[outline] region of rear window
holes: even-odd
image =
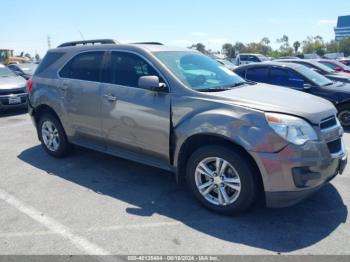
[[[63,78],[65,78],[81,80],[99,82],[100,80],[100,75],[102,63],[104,52],[102,51],[98,51],[96,52],[87,52],[80,54],[76,56],[66,64],[59,74]]]
[[[50,52],[46,54],[46,55],[42,61],[37,68],[35,72],[38,74],[42,73],[44,71],[50,66],[64,55],[64,53],[60,52]]]

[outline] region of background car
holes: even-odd
[[[350,66],[350,58],[343,58],[339,60],[339,62],[348,66]]]
[[[21,64],[11,64],[7,66],[14,72],[14,73],[27,79],[31,78],[31,77],[34,73],[38,65],[39,64],[31,63],[25,63]]]
[[[307,59],[284,59],[280,60],[274,60],[277,62],[289,63],[293,63],[300,64],[312,69],[313,70],[322,75],[333,81],[337,81],[346,83],[350,83],[350,76],[348,73],[342,72],[338,72],[322,64],[315,60]]]
[[[236,63],[236,65],[241,65],[253,63],[257,63],[262,62],[269,61],[269,59],[263,55],[259,54],[255,54],[241,53],[243,54],[238,54],[235,61]]]
[[[216,59],[216,61],[223,65],[227,68],[231,70],[232,71],[236,68],[238,67],[231,62],[225,59]]]
[[[4,65],[0,64],[0,111],[11,108],[18,107],[27,107],[27,100],[26,83],[25,79],[17,75]]]
[[[272,62],[253,64],[239,67],[234,71],[246,80],[262,83],[266,83],[290,88],[318,96],[328,100],[334,104],[338,110],[338,117],[341,123],[345,127],[350,127],[350,84],[339,82],[334,82],[319,74],[313,70],[302,65],[292,63]]]
[[[316,60],[320,63],[327,66],[332,69],[336,71],[344,72],[349,73],[350,73],[350,67],[338,61],[329,59],[318,59],[320,60]]]

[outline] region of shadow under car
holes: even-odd
[[[348,212],[336,188],[329,183],[309,199],[295,206],[282,209],[269,209],[258,206],[243,214],[231,217],[223,216],[208,211],[203,207],[183,188],[177,185],[172,174],[156,168],[146,166],[97,152],[76,147],[70,156],[64,159],[56,159],[47,155],[39,145],[21,152],[18,158],[34,167],[45,171],[47,175],[53,175],[85,187],[97,192],[128,203],[138,208],[128,208],[124,211],[136,216],[150,216],[155,213],[171,218],[187,225],[193,229],[219,239],[277,252],[290,252],[310,246],[322,240],[332,233],[338,226],[346,221]]]

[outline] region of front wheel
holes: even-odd
[[[196,197],[203,205],[211,210],[221,213],[228,214],[238,213],[247,210],[254,202],[258,187],[256,178],[249,162],[237,152],[222,146],[205,146],[195,151],[189,159],[187,167],[187,180],[190,188]]]
[[[343,127],[350,127],[350,105],[342,105],[338,107],[338,118],[340,122]]]

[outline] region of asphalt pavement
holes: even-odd
[[[350,255],[350,220],[348,216],[348,207],[350,203],[350,171],[349,166],[343,175],[336,178],[309,199],[293,207],[281,209],[269,209],[259,206],[242,215],[229,217],[216,214],[208,211],[198,204],[187,190],[177,185],[172,174],[161,170],[104,154],[81,148],[75,148],[69,156],[63,159],[56,159],[47,155],[41,147],[29,116],[22,111],[14,111],[0,117],[0,254],[14,254],[18,255],[73,254],[207,254],[215,255],[241,254],[299,254],[332,255],[345,254]],[[350,134],[345,133],[345,142],[350,149]]]

